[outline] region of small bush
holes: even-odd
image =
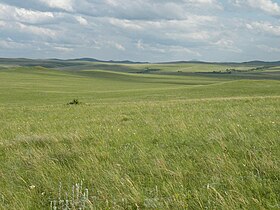
[[[81,104],[78,99],[74,99],[70,102],[66,104],[68,105],[77,105]]]

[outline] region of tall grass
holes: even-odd
[[[62,182],[63,187],[82,179],[92,195],[91,201],[96,209],[134,209],[178,209],[215,208],[232,209],[243,208],[247,209],[276,208],[279,204],[279,137],[279,98],[273,99],[243,99],[208,101],[182,101],[175,103],[156,102],[143,104],[112,105],[106,107],[85,105],[70,107],[65,105],[25,108],[15,107],[8,112],[2,110],[1,115],[5,114],[7,121],[1,125],[1,179],[0,188],[4,202],[0,202],[3,209],[38,209],[47,208],[49,204],[57,195],[57,183]]]
[[[185,87],[180,88],[155,90],[143,87],[144,90],[112,92],[98,100],[94,94],[84,93],[83,84],[77,83],[77,92],[81,92],[83,104],[76,106],[69,106],[65,104],[75,97],[46,94],[51,100],[36,97],[24,89],[20,91],[29,96],[28,100],[22,101],[18,89],[9,91],[13,102],[0,99],[0,209],[43,209],[66,208],[66,200],[69,208],[102,209],[280,209],[280,168],[279,159],[280,155],[279,130],[280,114],[279,81],[243,81],[223,83],[213,85]],[[57,83],[50,79],[50,81],[42,83],[41,90],[48,90],[47,84]],[[83,184],[74,185],[74,196],[73,192],[73,183],[83,179]],[[25,77],[23,86],[30,87]],[[0,94],[7,94],[4,89],[0,89]],[[11,87],[14,83],[5,83]],[[61,77],[54,76],[54,80]],[[36,92],[37,88],[31,89]]]

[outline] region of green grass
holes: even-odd
[[[88,189],[92,209],[280,209],[280,145],[279,141],[280,103],[280,82],[276,80],[252,79],[240,80],[233,77],[209,77],[197,75],[182,76],[178,75],[136,74],[119,71],[96,69],[85,71],[59,71],[36,67],[3,68],[0,73],[0,209],[50,209],[50,202],[58,198],[58,188],[61,181],[63,193],[71,193],[72,185],[82,180]],[[74,106],[65,105],[77,97],[83,104]]]

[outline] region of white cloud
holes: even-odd
[[[39,0],[0,0],[0,45],[10,49],[0,51],[0,55],[4,55],[8,50],[13,55],[20,56],[23,51],[27,55],[40,56],[47,52],[47,57],[66,56],[85,56],[112,59],[154,60],[185,59],[194,59],[203,54],[203,60],[219,60],[231,58],[243,60],[256,55],[279,58],[278,44],[280,43],[279,0],[164,0]],[[228,1],[240,7],[234,9]],[[23,48],[21,43],[30,43]],[[41,52],[36,53],[37,45]],[[275,53],[264,53],[270,51]]]
[[[280,36],[280,26],[275,25],[268,22],[260,22],[254,21],[256,22],[248,23],[246,25],[247,29],[258,32],[266,33],[267,34],[278,36]]]
[[[128,20],[122,19],[110,18],[109,21],[112,25],[122,28],[126,29],[139,30],[143,29],[141,25],[135,21]]]
[[[123,51],[125,51],[125,47],[122,45],[118,43],[113,44],[115,45],[116,49]]]
[[[67,52],[71,52],[74,50],[71,48],[64,47],[58,46],[54,46],[56,47],[52,47],[56,50],[62,52],[69,53]]]
[[[143,40],[142,42],[142,40],[138,40],[136,46],[138,49],[143,50],[144,50]]]
[[[194,31],[196,32],[184,33],[179,33],[181,34],[175,33],[168,33],[164,34],[167,35],[165,36],[171,39],[179,40],[183,40],[187,41],[194,40],[207,41],[210,37],[210,36],[209,32],[205,31],[198,31],[200,32]]]
[[[17,25],[16,23],[17,28],[21,31],[27,33],[36,35],[42,37],[55,38],[58,34],[58,32],[54,30],[42,27],[35,26],[18,23]]]
[[[7,24],[5,22],[0,20],[0,27],[3,27]]]
[[[75,18],[79,24],[84,26],[88,25],[88,21],[84,18],[80,16],[76,16]]]
[[[39,0],[39,1],[52,8],[63,9],[61,10],[69,11],[73,11],[74,4],[73,0]]]
[[[217,18],[214,16],[206,16],[189,14],[187,18],[186,19],[178,20],[151,20],[147,21],[143,20],[132,20],[122,19],[110,18],[109,21],[112,25],[125,29],[136,30],[142,30],[147,32],[157,30],[181,31],[187,31],[191,30],[200,26],[207,26],[210,24],[214,24],[217,22]]]
[[[112,47],[120,51],[125,51],[126,49],[123,45],[117,42],[112,41],[109,41],[105,42],[101,45],[104,45],[108,47],[108,46],[111,47]]]
[[[280,48],[272,47],[265,45],[258,45],[257,47],[260,49],[270,53],[280,53]]]
[[[229,2],[233,5],[237,7],[241,7],[243,3],[244,4],[245,3],[244,0],[229,0]]]
[[[54,14],[51,12],[45,12],[29,10],[22,8],[14,7],[0,3],[0,19],[10,21],[12,20],[20,22],[33,23],[31,24],[39,23],[43,23],[50,20],[54,19]]]
[[[127,19],[150,20],[163,20],[186,19],[188,16],[190,11],[197,10],[202,10],[209,11],[218,9],[222,9],[222,5],[216,0],[177,0],[173,1],[169,0],[132,0],[105,0],[103,4],[96,4],[97,10],[99,9],[100,13],[99,14],[103,13],[103,16],[113,17],[121,19]]]
[[[197,57],[201,56],[202,55],[198,52],[185,47],[179,46],[168,46],[168,52],[182,54],[186,54],[193,55]]]
[[[14,42],[15,41],[9,40],[0,40],[0,47],[4,49],[13,49],[22,48],[23,46],[23,44]]]
[[[277,3],[270,0],[247,0],[248,3],[251,7],[258,8],[264,11],[274,15],[280,15],[280,7]]]
[[[0,48],[4,49],[13,50],[19,50],[19,49],[21,50],[28,49],[36,46],[32,43],[26,42],[15,41],[12,39],[8,37],[7,39],[0,40]]]
[[[187,0],[190,2],[194,3],[207,4],[211,4],[215,2],[216,4],[216,1],[212,0]]]
[[[160,28],[181,29],[186,30],[191,27],[198,27],[196,26],[212,23],[217,21],[215,20],[217,20],[215,16],[206,16],[189,14],[187,18],[182,20],[176,20],[158,21],[151,21],[144,23],[151,26],[152,27]]]
[[[209,6],[210,8],[213,7],[211,8],[223,9],[223,6],[216,0],[186,0],[184,1],[192,4],[193,4],[193,5],[198,7],[201,6],[207,6],[209,10]]]
[[[182,46],[172,45],[162,45],[160,44],[152,45],[144,43],[143,42],[142,40],[138,40],[136,44],[137,49],[148,52],[155,52],[164,54],[168,54],[167,55],[171,53],[174,54],[193,55],[197,57],[201,56],[201,54],[200,53],[196,51]]]
[[[229,51],[237,53],[241,53],[242,51],[242,50],[238,48],[235,44],[233,40],[223,38],[219,40],[218,41],[213,43],[214,46],[218,46],[220,50],[225,51]]]
[[[271,1],[273,0],[229,0],[231,1],[233,5],[240,7],[246,6],[249,7],[256,9],[261,10],[269,14],[277,16],[280,16],[280,5],[276,2]]]
[[[105,0],[106,4],[110,5],[111,6],[115,7],[119,5],[118,1],[114,0]]]
[[[136,44],[137,49],[142,50],[140,51],[150,52],[165,53],[166,53],[166,47],[161,46],[159,45],[153,46],[149,44],[143,43],[143,41],[142,40],[138,40],[138,42]]]
[[[15,10],[15,14],[16,20],[20,21],[33,23],[46,21],[47,20],[53,19],[54,17],[53,13],[49,12],[43,12],[28,10],[20,8],[21,9],[17,8]]]

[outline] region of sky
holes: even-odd
[[[280,0],[143,0],[0,0],[0,57],[51,58],[59,58],[64,59],[73,58],[90,57],[103,60],[125,60],[154,62],[188,60],[214,61],[218,62],[229,61],[236,61],[263,60],[267,61],[280,60]]]

